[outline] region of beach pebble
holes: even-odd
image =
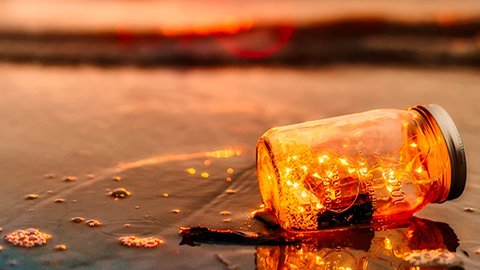
[[[97,227],[101,226],[101,222],[97,220],[91,219],[86,221],[87,226],[92,227]]]
[[[75,176],[67,176],[62,179],[66,182],[74,182],[78,180],[79,179]]]
[[[47,179],[51,179],[55,178],[55,174],[51,173],[46,173],[45,175],[44,173],[44,178]]]
[[[463,210],[467,212],[475,212],[475,209],[471,207],[465,207]]]
[[[81,217],[74,217],[70,219],[72,222],[76,223],[80,223],[84,222],[85,218]]]
[[[54,248],[54,250],[59,251],[65,251],[67,250],[67,246],[63,244],[59,244],[60,245],[56,245]]]
[[[34,200],[38,198],[40,196],[37,194],[29,194],[24,197],[26,200]]]
[[[179,209],[178,209],[173,209],[171,212],[176,214],[181,212],[180,211]]]
[[[57,203],[61,203],[65,202],[65,200],[60,198],[59,199],[55,199],[54,202]]]
[[[115,198],[121,199],[126,198],[130,196],[131,196],[131,192],[130,192],[124,188],[117,188],[108,193],[107,194]]]
[[[227,189],[225,192],[228,194],[232,194],[236,193],[236,190],[232,189]]]
[[[119,176],[115,176],[111,178],[113,179],[112,180],[116,181],[120,181],[123,179]]]

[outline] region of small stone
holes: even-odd
[[[209,173],[207,172],[203,172],[199,175],[203,178],[208,178],[209,177]]]
[[[67,246],[63,244],[59,244],[60,245],[56,245],[54,248],[54,250],[59,251],[65,251],[67,250]]]
[[[79,201],[75,199],[74,200],[73,198],[72,203],[77,203]]]
[[[136,204],[135,209],[140,209],[140,207],[141,206],[137,205]]]
[[[66,182],[74,182],[78,180],[79,179],[75,176],[67,176],[62,179]]]
[[[96,178],[95,177],[95,175],[93,174],[86,174],[85,177],[89,180]]]
[[[180,213],[180,210],[178,209],[174,209],[173,208],[172,213],[176,214]]]
[[[463,210],[467,212],[475,212],[475,209],[471,207],[465,207]]]
[[[480,248],[479,248],[475,250],[475,253],[479,255],[480,255]]]
[[[86,219],[82,217],[74,217],[70,219],[72,222],[77,223],[81,223]]]
[[[232,194],[236,193],[236,190],[232,189],[227,189],[225,192],[228,194]]]
[[[231,215],[231,212],[227,211],[222,211],[221,210],[220,215],[227,216]]]
[[[51,179],[55,178],[56,175],[52,173],[46,173],[45,175],[44,173],[44,178],[47,179]]]
[[[86,222],[87,226],[92,227],[97,227],[101,226],[101,225],[100,221],[92,219],[91,220],[87,220]]]
[[[3,251],[4,247],[0,245],[0,252]]]
[[[169,197],[169,194],[167,193],[165,193],[164,192],[163,197],[167,197],[165,198]]]
[[[227,218],[222,220],[224,221],[222,222],[228,223],[232,221],[232,219],[231,218]]]
[[[47,190],[46,193],[49,194],[53,194],[53,190]]]
[[[0,232],[4,231],[3,230],[0,226]]]
[[[229,176],[230,177],[226,177],[225,181],[226,179],[226,182],[231,182],[232,180],[233,179]]]
[[[124,228],[130,228],[131,226],[131,224],[124,224]]]
[[[37,194],[29,194],[24,197],[26,200],[34,200],[38,198],[40,196]]]
[[[53,201],[56,203],[61,203],[65,202],[65,200],[60,198],[56,199]]]
[[[112,180],[116,181],[120,181],[123,179],[119,176],[115,176],[111,178],[113,179]]]
[[[228,174],[233,174],[234,170],[233,168],[228,168],[227,171]]]
[[[30,207],[29,212],[33,212],[34,210],[35,209],[31,208]]]
[[[213,162],[209,159],[208,159],[204,161],[204,165],[206,166],[210,166],[212,163]]]
[[[117,188],[112,191],[108,193],[107,194],[115,198],[121,199],[129,197],[131,194],[131,192],[130,192],[124,188]]]

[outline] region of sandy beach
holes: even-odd
[[[409,226],[413,233],[418,232],[419,241],[432,242],[430,249],[452,247],[466,269],[480,268],[480,255],[474,252],[480,247],[478,195],[480,171],[476,166],[480,161],[478,89],[480,78],[478,70],[463,68],[415,68],[336,65],[322,68],[308,69],[254,67],[250,68],[171,68],[141,69],[126,67],[105,69],[88,66],[62,67],[46,67],[34,64],[5,64],[0,64],[0,130],[0,197],[2,201],[0,208],[0,238],[19,228],[35,227],[52,235],[52,241],[45,246],[31,249],[16,248],[3,241],[4,250],[0,252],[0,269],[225,269],[229,267],[218,256],[243,269],[272,269],[261,263],[277,251],[288,256],[290,249],[234,245],[179,246],[178,227],[202,225],[220,229],[237,229],[260,232],[266,230],[265,226],[251,218],[251,212],[261,204],[255,172],[255,143],[259,136],[270,127],[381,108],[406,108],[414,104],[433,103],[442,104],[452,116],[464,141],[469,165],[467,187],[461,199],[437,205],[428,205]],[[393,235],[404,233],[399,229],[372,232],[370,238],[341,242],[337,248],[346,250],[356,258],[365,257],[371,270],[394,267],[402,262],[393,256],[379,257],[374,245],[384,234]],[[166,243],[152,250],[123,247],[117,238],[127,234],[158,237]],[[99,220],[103,224],[95,229],[69,220],[77,216]],[[128,198],[116,200],[106,194],[111,190],[122,186],[133,194]],[[449,236],[444,239],[422,240],[423,227],[417,224],[428,224],[429,231]],[[69,250],[60,253],[52,248],[58,244],[65,244]],[[37,200],[25,200],[24,196],[33,193],[40,195]],[[75,182],[64,182],[66,175],[79,177]],[[65,199],[64,203],[54,203],[57,198]],[[231,215],[220,215],[221,211],[229,211]],[[474,208],[473,212],[465,211],[466,206]],[[305,247],[304,252],[315,252],[309,247]],[[418,248],[422,245],[414,242],[412,246]],[[185,170],[194,168],[194,174]]]

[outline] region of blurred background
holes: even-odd
[[[14,62],[39,62],[45,64],[86,64],[106,66],[121,65],[154,66],[204,66],[227,65],[266,65],[311,66],[340,63],[392,64],[413,65],[445,65],[478,66],[480,39],[478,34],[480,5],[476,0],[394,1],[369,0],[365,1],[269,1],[243,1],[221,0],[193,1],[189,0],[169,1],[144,0],[140,1],[120,0],[95,1],[91,0],[49,0],[43,1],[5,0],[0,3],[0,60]]]
[[[472,269],[480,267],[479,169],[480,159],[480,105],[480,0],[387,1],[383,0],[345,1],[242,0],[172,1],[136,0],[0,0],[0,228],[0,237],[19,228],[36,227],[53,235],[51,246],[28,250],[13,247],[2,241],[4,249],[0,254],[0,269],[203,269],[268,269],[283,258],[301,258],[297,249],[269,248],[229,245],[179,246],[178,226],[204,225],[209,227],[263,231],[265,226],[252,220],[250,213],[261,204],[255,173],[255,142],[270,127],[381,108],[405,109],[415,104],[439,103],[451,114],[464,141],[468,163],[468,178],[465,193],[457,200],[439,205],[430,205],[417,214],[417,220],[401,229],[371,232],[370,238],[357,235],[339,238],[334,247],[322,245],[302,247],[301,254],[318,256],[326,265],[343,265],[345,269],[405,269],[405,262],[392,253],[392,245],[401,251],[425,248],[432,250],[447,248],[456,258],[439,266]],[[161,237],[166,245],[154,250],[129,249],[118,244],[118,237],[127,234]],[[103,225],[95,230],[69,221],[74,216],[99,219]],[[132,192],[131,198],[117,201],[105,195],[106,190],[123,187]],[[68,250],[62,254],[52,249],[55,244],[67,244]],[[64,176],[78,176],[77,183],[64,183]],[[36,201],[25,201],[24,196],[33,193],[40,195]],[[412,235],[421,239],[417,241],[401,239]],[[230,211],[230,217],[220,216],[220,211]],[[57,198],[65,199],[65,203],[52,203]],[[285,254],[273,259],[272,253]],[[123,181],[111,181],[118,175]]]

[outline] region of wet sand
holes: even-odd
[[[455,120],[464,141],[469,166],[467,188],[460,199],[439,205],[429,205],[404,227],[382,231],[371,231],[338,237],[334,247],[322,242],[302,247],[304,254],[324,254],[317,250],[330,249],[363,261],[354,261],[355,266],[365,262],[373,269],[398,266],[402,263],[385,248],[375,248],[388,237],[393,241],[410,230],[419,241],[396,241],[399,248],[451,249],[462,261],[466,269],[480,268],[480,255],[474,252],[480,247],[480,207],[478,199],[480,170],[476,166],[480,161],[478,87],[480,80],[479,71],[466,69],[412,69],[389,67],[345,66],[311,69],[268,68],[168,69],[144,69],[126,68],[104,69],[89,67],[44,67],[37,65],[21,65],[1,64],[0,69],[0,131],[0,197],[2,201],[0,208],[0,238],[17,229],[35,227],[54,236],[47,245],[30,249],[15,248],[1,239],[0,268],[11,269],[175,269],[224,269],[228,267],[218,256],[243,269],[268,269],[285,258],[299,256],[292,248],[204,244],[198,247],[179,246],[178,226],[204,225],[215,228],[266,231],[262,224],[251,219],[250,213],[261,204],[254,169],[256,140],[266,129],[275,126],[379,108],[405,108],[417,103],[438,103],[445,107]],[[120,245],[118,237],[131,234],[144,237],[155,236],[166,242],[155,249],[130,248]],[[107,195],[108,191],[122,186],[132,193],[130,197],[117,200]],[[70,222],[76,216],[99,220],[103,224],[96,228]],[[65,244],[69,248],[61,253],[53,249],[58,244]],[[33,193],[40,195],[36,200],[25,200],[24,196]],[[78,181],[67,182],[62,179],[66,176],[78,176]],[[335,262],[328,254],[320,258],[328,262]],[[45,179],[45,173],[55,173],[55,178]],[[187,168],[195,168],[195,175],[185,172]],[[220,215],[223,210],[231,211],[231,216]],[[476,211],[464,211],[464,207],[473,207]],[[57,198],[65,199],[64,203],[54,203]],[[208,172],[208,178],[201,177],[201,172]],[[121,176],[121,181],[112,180],[113,176]],[[228,168],[234,168],[232,175],[227,172]],[[228,189],[236,190],[233,194],[226,193]]]

